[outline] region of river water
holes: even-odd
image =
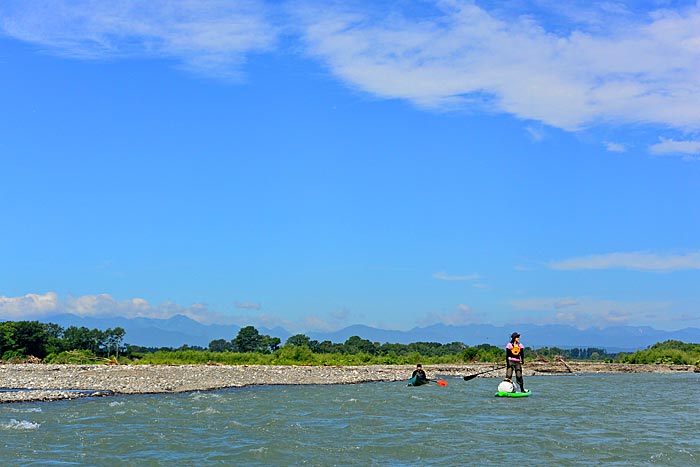
[[[304,466],[611,466],[700,466],[700,374],[596,374],[572,376],[545,376],[525,378],[534,395],[527,398],[494,398],[498,379],[480,378],[466,382],[457,378],[446,378],[449,386],[406,387],[404,383],[373,383],[325,386],[272,386],[177,394],[124,396],[45,403],[21,403],[0,405],[0,466]]]

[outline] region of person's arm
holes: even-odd
[[[524,362],[524,346],[522,346],[520,350],[520,361],[522,365]]]

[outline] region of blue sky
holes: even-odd
[[[568,324],[584,328],[629,325],[671,330],[700,325],[700,4],[692,1],[609,2],[499,1],[360,1],[326,2],[284,1],[5,1],[0,4],[0,319],[49,319],[52,314],[68,312],[86,316],[167,317],[181,313],[204,322],[284,327],[291,331],[335,330],[354,323],[401,330],[437,323]]]

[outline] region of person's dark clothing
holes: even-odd
[[[427,381],[427,376],[423,369],[417,369],[412,373],[412,377],[417,377],[418,380]]]

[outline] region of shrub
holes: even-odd
[[[20,363],[25,361],[26,357],[23,351],[17,350],[9,350],[3,353],[2,360],[11,363]]]
[[[105,359],[98,357],[90,350],[73,350],[57,353],[59,354],[48,354],[44,360],[45,363],[58,364],[90,364],[101,363],[105,361]]]
[[[315,354],[310,350],[308,346],[304,344],[305,345],[286,345],[280,349],[274,352],[274,358],[277,363],[284,364],[315,363],[316,359]]]

